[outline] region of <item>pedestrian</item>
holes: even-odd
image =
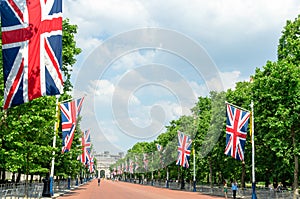
[[[235,180],[232,184],[232,185],[233,199],[236,199],[236,195],[238,188],[237,182]]]
[[[224,183],[224,193],[225,199],[227,199],[227,195],[228,189],[226,181]]]
[[[100,186],[101,179],[99,177],[98,180],[98,186]]]

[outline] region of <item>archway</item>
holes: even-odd
[[[105,178],[105,170],[100,170],[100,178]]]

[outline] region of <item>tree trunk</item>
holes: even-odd
[[[299,164],[299,160],[298,155],[294,154],[294,176],[293,191],[294,191],[293,198],[296,199],[298,195],[298,180]],[[295,132],[293,128],[292,129],[292,137],[293,145],[293,149],[296,149],[297,145],[296,141]]]
[[[32,184],[33,180],[33,174],[30,174],[30,179],[29,183]]]
[[[2,172],[2,181],[5,182],[6,178],[5,169],[3,169]]]
[[[17,177],[16,182],[17,183],[19,183],[21,178],[21,172],[19,168]]]
[[[209,168],[210,170],[209,179],[211,189],[213,186],[213,178],[212,180],[213,176],[213,172],[212,163],[211,157],[209,157]]]
[[[245,188],[245,179],[246,171],[245,167],[245,163],[243,160],[242,165],[242,169],[241,184],[242,188]]]
[[[294,172],[294,183],[293,187],[294,193],[293,198],[296,199],[298,195],[298,180],[299,164],[299,159],[297,155],[294,155],[294,161],[295,165]]]

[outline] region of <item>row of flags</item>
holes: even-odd
[[[64,153],[70,151],[74,136],[75,133],[76,123],[81,111],[83,102],[84,101],[84,97],[81,98],[72,100],[68,102],[62,103],[60,105],[61,118],[62,134],[62,153]],[[82,135],[80,139],[82,150],[82,152],[78,159],[81,163],[87,167],[91,173],[94,172],[94,156],[92,153],[91,149],[91,145],[90,130],[85,130],[87,131],[82,132]]]
[[[226,145],[224,153],[225,154],[234,158],[235,159],[243,161],[244,159],[244,153],[247,134],[248,125],[251,113],[248,111],[229,103],[226,103]],[[191,152],[192,139],[187,135],[183,134],[182,132],[178,131],[178,155],[177,159],[176,164],[187,168],[189,167],[189,160]]]
[[[234,158],[235,159],[243,161],[244,157],[245,146],[247,134],[248,125],[251,114],[250,111],[245,110],[232,104],[226,102],[226,145],[224,153],[225,154]],[[190,167],[189,166],[189,162],[191,151],[192,139],[187,135],[179,131],[178,132],[178,154],[176,164],[186,168]],[[251,129],[250,132],[251,134]]]
[[[113,168],[113,175],[120,175],[124,173],[134,173],[143,171],[147,172],[149,170],[148,165],[149,167],[149,158],[148,154],[145,153],[140,156],[137,155],[132,157],[132,158],[127,159],[117,166]],[[142,160],[142,165],[141,163]]]
[[[244,153],[247,134],[247,130],[249,121],[251,115],[250,111],[245,110],[229,103],[226,103],[226,145],[224,153],[225,154],[234,158],[235,159],[243,161],[244,159]],[[178,165],[185,168],[189,168],[189,161],[191,153],[192,141],[191,136],[187,135],[180,131],[178,131],[177,135],[178,139],[177,152],[177,156],[176,165]],[[134,173],[133,169],[135,164],[135,171],[139,166],[138,161],[134,162],[130,159],[128,165],[126,160],[123,164],[116,167],[118,168],[113,168],[113,175],[123,174],[125,172]],[[147,172],[148,162],[148,154],[144,153],[143,155],[144,159],[143,159],[145,171]],[[163,147],[157,143],[156,145],[158,153],[163,151]],[[159,153],[159,158],[162,162],[162,153]],[[137,160],[136,155],[135,158]]]
[[[90,130],[85,130],[87,131],[82,132],[81,143],[82,150],[82,154],[78,157],[78,160],[89,169],[90,173],[93,173],[94,171],[94,155],[92,153],[91,149],[91,145]]]
[[[3,63],[4,83],[4,100],[3,109],[7,109],[11,107],[17,106],[40,97],[48,95],[48,96],[59,95],[63,93],[62,57],[62,24],[63,20],[62,11],[62,0],[50,0],[46,1],[34,0],[1,0],[0,8],[1,16],[2,48]],[[62,148],[62,153],[68,152],[71,147],[75,132],[76,122],[81,110],[84,97],[76,100],[60,104],[62,132],[63,141]],[[82,137],[82,151],[81,161],[89,167],[92,172],[93,162],[93,157],[90,150],[90,134],[86,130]]]

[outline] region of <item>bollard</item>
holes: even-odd
[[[71,179],[69,175],[68,180],[68,189],[71,189]]]
[[[78,176],[76,179],[75,185],[78,186]]]
[[[50,190],[50,183],[49,179],[45,178],[44,180],[43,178],[43,183],[44,183],[42,195],[44,197],[51,197]]]
[[[193,192],[196,192],[196,181],[193,181]]]

